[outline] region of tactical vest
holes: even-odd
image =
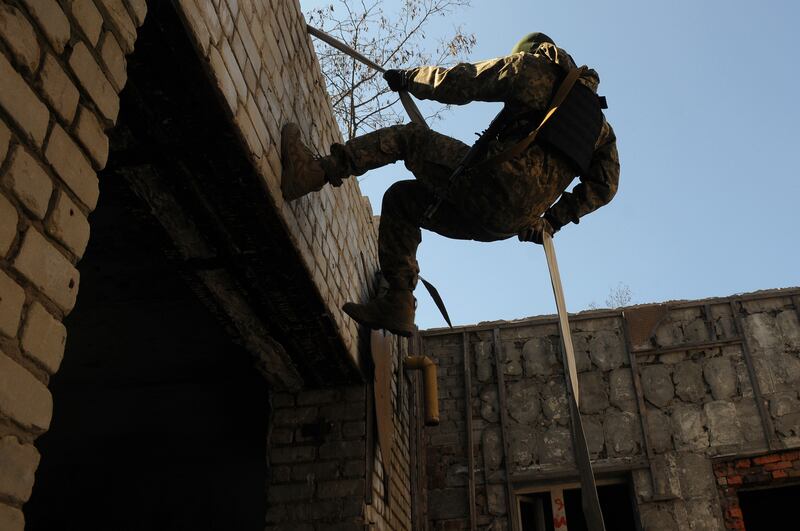
[[[487,167],[513,158],[523,153],[532,142],[537,142],[553,149],[564,155],[571,163],[577,175],[585,174],[589,170],[595,146],[600,134],[604,120],[602,109],[607,108],[605,98],[597,96],[592,90],[576,81],[587,67],[566,71],[554,89],[547,111],[525,111],[505,106],[486,133],[496,130],[498,140],[521,139],[514,146],[477,164],[476,167]]]
[[[571,161],[578,175],[588,173],[596,143],[599,137],[604,120],[602,109],[607,108],[605,98],[599,96],[580,82],[576,82],[561,105],[551,118],[544,125],[538,135],[537,141],[549,146],[561,153]]]

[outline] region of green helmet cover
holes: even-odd
[[[512,50],[512,54],[524,51],[524,52],[533,53],[540,44],[545,43],[555,44],[553,40],[542,32],[534,32],[528,34],[517,43]]]

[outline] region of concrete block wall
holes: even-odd
[[[581,396],[581,415],[594,465],[600,474],[625,474],[635,491],[638,513],[643,529],[724,529],[723,507],[713,468],[718,461],[800,447],[798,436],[798,392],[800,388],[800,290],[790,289],[728,298],[666,304],[663,315],[645,335],[631,335],[630,327],[639,308],[582,313],[571,320]],[[521,488],[576,480],[557,324],[554,318],[543,317],[515,322],[490,324],[450,331],[429,331],[424,334],[424,351],[439,363],[442,424],[426,430],[428,524],[434,529],[469,529],[469,489],[474,490],[476,525],[507,526],[509,474],[512,494]],[[468,436],[465,419],[471,414],[475,474],[471,487],[468,472]],[[465,398],[465,366],[469,368],[471,383],[469,398]],[[498,379],[498,366],[503,375],[502,391]]]
[[[264,1],[242,0],[178,0],[178,5],[197,47],[248,150],[254,164],[304,259],[309,274],[323,297],[329,304],[329,311],[354,362],[358,364],[358,328],[340,309],[345,302],[366,300],[377,267],[377,244],[371,208],[366,197],[362,196],[355,179],[346,180],[340,189],[329,187],[289,204],[283,201],[280,190],[280,130],[288,121],[299,124],[305,142],[319,153],[326,153],[333,142],[342,140],[332,113],[324,82],[300,8],[298,0]]]
[[[47,382],[60,366],[67,334],[61,322],[74,306],[81,278],[75,266],[83,254],[89,237],[88,216],[98,203],[98,171],[104,167],[108,154],[107,130],[115,125],[119,108],[119,94],[125,83],[125,55],[133,50],[137,27],[143,23],[147,10],[144,0],[68,0],[19,0],[0,4],[0,529],[12,531],[24,529],[21,505],[29,498],[40,456],[32,442],[50,426],[53,405]]]

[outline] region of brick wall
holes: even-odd
[[[24,528],[21,506],[30,496],[39,455],[32,442],[49,427],[54,406],[47,386],[51,375],[60,368],[67,333],[60,321],[74,308],[80,280],[76,265],[83,254],[89,237],[88,216],[98,202],[97,171],[105,165],[108,154],[108,141],[104,131],[114,126],[119,108],[119,93],[125,82],[125,55],[133,49],[137,26],[142,24],[147,11],[144,0],[69,1],[28,0],[4,2],[0,9],[0,476],[0,528],[11,531]]]
[[[345,301],[366,299],[377,265],[377,244],[371,209],[367,198],[361,195],[356,180],[350,179],[339,189],[328,188],[289,204],[282,201],[280,190],[280,128],[289,121],[299,123],[305,142],[319,152],[327,152],[331,143],[342,140],[333,116],[321,72],[297,0],[270,2],[246,0],[179,0],[179,5],[201,56],[206,61],[209,73],[224,97],[224,101],[258,171],[299,250],[318,290],[329,303],[329,311],[354,362],[358,363],[358,326],[340,310]]]
[[[393,348],[393,376],[391,390],[391,411],[394,428],[392,455],[388,461],[384,456],[375,433],[373,387],[360,385],[275,394],[273,401],[274,414],[270,439],[269,459],[271,468],[271,479],[268,491],[267,529],[293,531],[353,530],[360,531],[366,528],[380,530],[412,530],[410,447],[412,434],[410,412],[418,399],[413,383],[417,375],[405,376],[398,365],[406,352],[404,340]]]
[[[583,313],[571,320],[581,396],[581,415],[594,465],[600,477],[625,477],[633,487],[642,529],[723,530],[723,516],[712,467],[714,460],[800,446],[800,403],[797,398],[800,387],[800,291],[793,289],[735,297]],[[557,324],[552,316],[424,333],[424,352],[438,360],[442,418],[440,427],[426,429],[428,523],[431,529],[468,529],[470,524],[470,491],[474,492],[474,519],[478,527],[492,525],[507,529],[508,492],[555,483],[575,482],[577,477],[572,453]],[[475,468],[471,479],[468,463],[470,438]],[[467,370],[471,380],[468,399],[465,394]],[[466,425],[468,413],[472,422],[471,438]]]
[[[739,503],[738,492],[740,488],[778,487],[790,484],[797,484],[800,479],[800,451],[789,451],[738,459],[720,461],[714,464],[714,469],[721,501],[724,520],[724,528],[728,530],[745,530],[743,514]]]
[[[109,150],[108,133],[115,125],[120,107],[119,94],[127,82],[126,56],[134,51],[138,29],[149,11],[144,0],[10,0],[0,5],[0,529],[12,531],[24,528],[21,506],[29,498],[39,457],[33,442],[50,424],[53,406],[47,383],[60,364],[68,334],[61,322],[74,306],[81,281],[77,266],[89,240],[89,216],[99,200],[98,171],[106,166]],[[306,141],[322,152],[339,137],[297,0],[266,3],[247,0],[180,0],[175,3],[224,105],[276,209],[304,259],[305,273],[327,303],[336,334],[357,366],[359,362],[358,327],[339,310],[344,301],[365,299],[376,264],[375,228],[369,203],[360,193],[354,179],[335,191],[328,189],[288,206],[280,197],[279,129],[287,121],[299,122]]]

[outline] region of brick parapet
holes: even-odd
[[[347,180],[343,186],[335,190],[329,187],[289,204],[283,201],[280,189],[280,130],[288,121],[300,125],[304,140],[315,151],[323,153],[341,137],[330,107],[323,77],[297,0],[276,3],[220,0],[211,4],[197,0],[180,0],[178,4],[195,43],[220,94],[220,98],[239,132],[252,162],[302,256],[307,272],[327,305],[339,335],[354,363],[359,364],[357,325],[340,310],[344,302],[365,300],[377,269],[377,243],[371,208],[354,179]]]

